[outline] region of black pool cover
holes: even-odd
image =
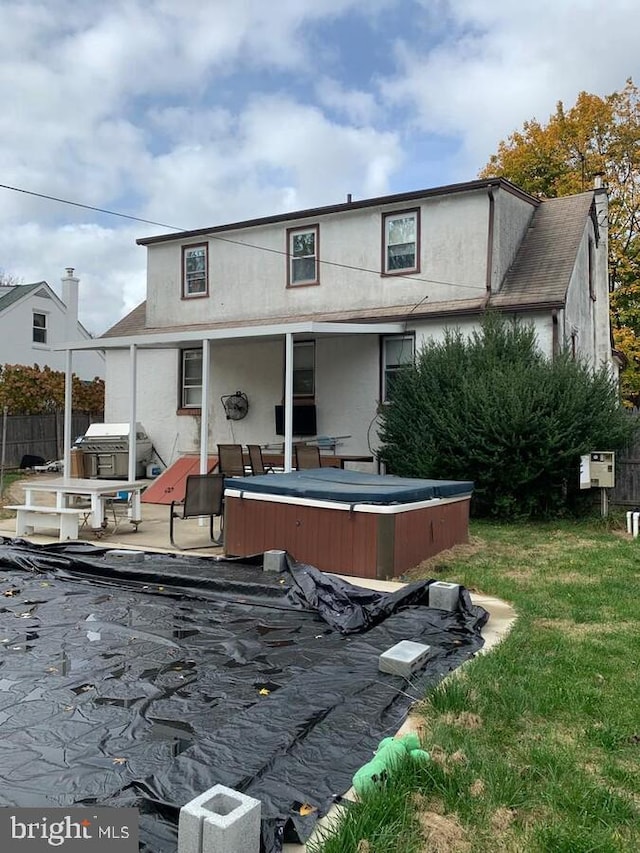
[[[429,581],[414,583],[390,594],[368,591],[291,560],[282,575],[264,572],[259,561],[144,553],[123,559],[122,553],[84,543],[41,546],[0,537],[0,805],[17,807],[91,805],[139,808],[141,848],[146,853],[176,853],[179,808],[218,782],[262,801],[262,852],[275,853],[285,840],[307,840],[317,818],[349,789],[354,772],[370,759],[379,740],[397,732],[411,704],[483,645],[480,631],[488,616],[462,590],[459,610],[455,615],[427,607]],[[435,656],[411,682],[378,671],[378,655],[404,638],[437,647]]]

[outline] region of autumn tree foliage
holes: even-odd
[[[615,344],[627,357],[628,365],[622,373],[622,391],[627,400],[637,404],[640,400],[640,363],[636,361],[640,347],[640,92],[631,78],[622,90],[603,97],[581,91],[574,106],[567,110],[561,101],[545,125],[535,119],[525,122],[521,129],[502,142],[481,173],[481,177],[503,176],[534,195],[549,198],[582,192],[592,187],[596,175],[602,175],[609,192],[609,226],[611,313]]]
[[[65,372],[51,370],[47,365],[41,369],[38,365],[30,366],[5,364],[0,367],[0,409],[7,407],[10,414],[44,414],[63,410],[65,395]],[[104,411],[104,381],[98,378],[88,382],[73,374],[72,401],[72,411],[98,414]]]

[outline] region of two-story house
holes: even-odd
[[[65,354],[58,349],[64,342],[91,341],[91,335],[78,320],[78,280],[72,268],[68,268],[62,280],[62,300],[46,281],[27,284],[0,286],[0,364],[36,365],[58,371],[65,371]],[[101,350],[81,352],[75,358],[75,372],[81,379],[89,381],[105,376],[105,358]]]
[[[534,324],[541,350],[551,358],[562,346],[594,365],[606,364],[616,373],[610,338],[607,271],[607,195],[601,188],[568,197],[541,202],[504,179],[488,179],[287,213],[192,231],[139,239],[148,252],[147,300],[95,342],[107,351],[106,421],[142,421],[162,458],[169,464],[180,455],[226,442],[270,444],[306,435],[339,436],[341,453],[376,453],[378,411],[389,397],[395,373],[410,362],[425,339],[441,337],[445,328],[475,329],[486,309],[495,309]],[[249,412],[241,419],[228,418],[224,399],[238,390],[247,396]]]

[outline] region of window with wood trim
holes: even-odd
[[[203,244],[182,246],[182,298],[190,298],[207,296],[209,291],[208,274],[208,244]]]
[[[47,344],[47,315],[43,313],[33,312],[32,341],[38,344]]]
[[[383,244],[382,273],[388,275],[418,272],[420,268],[420,209],[383,214],[382,224]]]
[[[203,352],[201,348],[198,349],[185,349],[181,351],[181,370],[180,393],[179,407],[184,409],[195,408],[200,409],[202,402],[202,362]]]
[[[381,338],[381,401],[390,402],[393,398],[394,385],[399,374],[414,364],[415,338],[413,334],[385,336]]]
[[[319,285],[319,261],[318,257],[319,235],[319,225],[314,225],[303,228],[287,229],[287,287],[307,285]]]

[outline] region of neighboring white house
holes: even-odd
[[[289,213],[205,229],[137,240],[148,250],[147,300],[93,343],[107,352],[105,421],[128,422],[135,396],[135,413],[167,465],[182,453],[196,451],[205,436],[210,453],[218,442],[271,444],[283,440],[278,408],[284,402],[286,377],[293,392],[293,435],[342,436],[340,452],[366,455],[377,448],[377,417],[395,376],[427,339],[441,337],[445,328],[475,329],[485,311],[492,308],[534,324],[540,348],[550,357],[563,346],[595,365],[605,364],[618,373],[610,339],[607,267],[607,195],[601,188],[569,197],[544,201],[534,198],[504,179],[490,179]],[[250,408],[242,420],[227,419],[222,399],[238,390],[246,394]],[[285,370],[285,347],[293,354],[293,369]]]
[[[73,276],[73,268],[68,268],[62,282],[63,299],[59,298],[46,281],[27,284],[0,286],[0,364],[47,367],[57,371],[65,371],[65,353],[54,348],[65,342],[91,340],[91,336],[78,321],[78,279]],[[81,379],[92,380],[97,377],[105,378],[105,357],[101,350],[78,353],[74,359],[74,371]]]

